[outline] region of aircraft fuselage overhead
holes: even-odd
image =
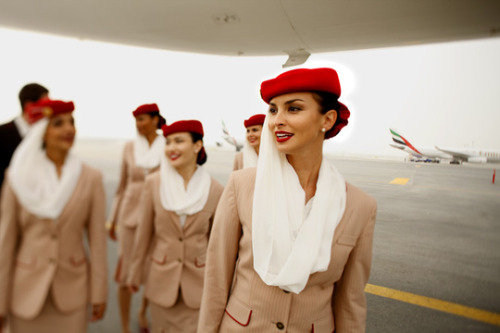
[[[33,0],[2,0],[0,4],[0,25],[8,27],[94,40],[171,50],[224,55],[289,55],[287,66],[296,65],[306,61],[311,53],[410,45],[483,38],[500,35],[500,2],[496,0],[432,0],[410,1],[387,0],[373,1],[363,0],[345,1],[335,0],[331,1],[319,0],[304,1],[290,0],[210,0],[128,1],[116,0],[100,1],[96,0],[76,1],[55,0],[48,2]]]

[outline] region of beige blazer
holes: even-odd
[[[243,169],[243,152],[239,152],[235,155],[233,167],[233,171],[234,171],[238,170]]]
[[[283,330],[285,332],[365,332],[366,304],[364,288],[369,276],[372,253],[372,243],[376,211],[376,203],[374,199],[352,185],[347,184],[347,200],[345,213],[336,229],[332,246],[331,261],[327,271],[312,274],[304,290],[298,295],[265,284],[253,268],[252,237],[252,206],[256,168],[248,168],[233,173],[225,189],[218,206],[207,254],[207,264],[198,332],[266,332]]]
[[[21,318],[29,320],[35,318],[40,312],[50,289],[56,306],[61,312],[68,312],[85,307],[87,303],[97,304],[107,302],[107,262],[105,220],[105,197],[102,177],[100,172],[84,164],[77,184],[71,197],[57,220],[43,219],[32,214],[22,207],[11,187],[7,176],[1,199],[2,213],[0,225],[0,316],[5,316],[9,311]],[[83,239],[84,235],[88,238],[89,254],[85,249]]]
[[[132,141],[126,143],[123,154],[121,169],[121,175],[119,184],[112,205],[109,221],[114,224],[118,224],[122,226],[133,227],[137,226],[139,219],[139,204],[146,174],[159,170],[159,166],[147,172],[142,168],[136,166],[134,155],[134,145]]]
[[[184,227],[181,227],[179,217],[175,212],[165,210],[161,204],[159,192],[160,180],[160,173],[155,173],[147,177],[143,196],[141,200],[141,221],[138,227],[133,249],[129,277],[129,284],[139,286],[145,260],[152,260],[145,284],[145,294],[148,299],[163,307],[171,307],[175,304],[180,288],[186,305],[191,308],[196,309],[200,306],[203,284],[206,251],[210,232],[217,205],[224,187],[212,178],[207,202],[202,210],[196,214],[187,216]],[[148,248],[153,238],[155,243],[151,257],[147,258]]]

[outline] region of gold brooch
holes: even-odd
[[[43,107],[42,114],[46,117],[51,117],[53,113],[53,109],[49,107],[45,107],[44,109]]]

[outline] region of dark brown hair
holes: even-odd
[[[24,107],[27,102],[36,102],[44,95],[49,93],[49,90],[43,86],[39,84],[35,83],[31,83],[26,85],[20,90],[19,94],[19,98],[21,106],[24,113]]]
[[[198,153],[197,159],[197,163],[198,165],[202,165],[206,162],[207,158],[207,155],[204,147],[202,146],[201,150]],[[203,144],[203,137],[201,134],[192,132],[189,132],[192,138],[194,144],[195,143],[199,141],[202,141]]]
[[[333,131],[338,122],[339,116],[339,112],[340,106],[338,100],[338,96],[332,93],[320,91],[312,91],[312,95],[315,100],[320,106],[320,113],[325,114],[331,110],[335,110],[337,114],[337,118],[333,126],[328,132]]]

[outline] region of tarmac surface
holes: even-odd
[[[339,159],[332,157],[336,166],[348,181],[371,195],[378,201],[378,211],[374,238],[373,261],[367,294],[368,308],[367,333],[404,332],[500,332],[500,184],[492,184],[493,169],[500,165],[474,165],[422,164],[383,160]],[[101,155],[96,155],[89,147],[77,146],[77,150],[89,163],[103,171],[109,208],[119,178],[121,155],[121,147],[115,143],[109,143]],[[121,332],[116,292],[116,285],[112,279],[117,259],[117,244],[108,240],[109,284],[109,295],[107,312],[104,320],[89,325],[88,332]],[[222,183],[226,183],[232,169],[234,152],[208,148],[208,160],[206,167],[212,176]],[[137,295],[133,299],[131,331],[138,332],[137,314],[141,297]],[[383,290],[382,294],[372,290]]]

